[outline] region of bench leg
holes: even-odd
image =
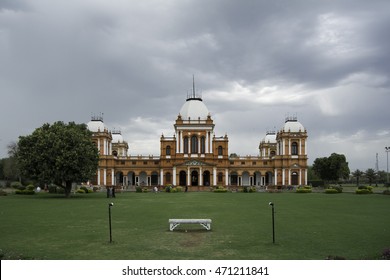
[[[209,223],[199,223],[207,230],[211,230],[211,224]]]
[[[179,223],[170,223],[170,231],[172,231],[179,225],[181,224]]]

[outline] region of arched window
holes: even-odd
[[[206,146],[205,138],[203,135],[201,138],[201,154],[205,154],[205,144]]]
[[[293,142],[291,145],[291,154],[294,155],[298,155],[298,146],[297,142]]]
[[[184,147],[183,146],[184,150],[184,153],[187,154],[188,154],[188,137],[184,137],[183,145]]]
[[[218,146],[218,156],[222,156],[223,154],[223,150],[222,146]]]
[[[218,176],[218,183],[222,183],[223,179],[223,173],[221,172],[219,172],[217,178]]]
[[[196,137],[195,135],[191,137],[191,153],[195,154],[198,153],[198,140],[197,135]]]
[[[166,183],[169,184],[171,183],[171,173],[167,172],[166,174],[166,178],[164,179],[166,179]]]
[[[166,148],[166,155],[171,155],[171,148],[172,147],[168,146]]]

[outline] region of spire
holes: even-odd
[[[199,93],[198,95],[196,94],[195,83],[194,74],[193,76],[193,80],[192,93],[190,94],[189,95],[187,90],[187,101],[192,100],[197,100],[202,101],[201,95]]]

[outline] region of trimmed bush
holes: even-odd
[[[226,193],[228,190],[225,188],[217,188],[213,190],[213,192],[218,193]]]
[[[312,190],[311,186],[299,186],[296,191],[296,193],[311,193],[312,191]]]
[[[138,186],[135,188],[137,193],[142,193],[142,187]]]
[[[328,194],[335,194],[339,193],[336,189],[332,188],[329,188],[325,190],[325,193]]]
[[[76,193],[86,193],[85,189],[81,188],[77,190]]]
[[[25,189],[25,188],[20,182],[16,181],[12,182],[11,181],[10,187],[11,185],[11,188],[17,189],[22,190],[20,189]]]
[[[35,193],[35,191],[33,190],[17,190],[16,189],[15,194],[22,195],[34,195]]]
[[[356,191],[356,194],[371,194],[373,193],[372,189],[373,191],[373,187],[371,186],[360,186],[356,189],[355,193]]]

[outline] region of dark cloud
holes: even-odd
[[[389,102],[389,39],[386,35],[389,24],[390,3],[386,0],[364,1],[343,0],[339,1],[226,1],[143,1],[139,2],[115,1],[64,1],[58,4],[47,0],[25,1],[6,1],[0,3],[0,89],[2,100],[0,113],[2,134],[0,144],[0,156],[6,156],[6,145],[44,123],[58,120],[88,122],[91,114],[103,112],[107,127],[121,129],[129,142],[131,154],[145,153],[158,154],[159,135],[173,133],[173,124],[192,84],[192,75],[195,75],[196,85],[215,121],[217,135],[228,134],[231,151],[240,154],[256,154],[258,145],[267,130],[281,129],[286,115],[294,113],[309,131],[310,157],[327,156],[334,151],[344,152],[348,156],[351,167],[363,169],[373,166],[364,158],[370,158],[388,143],[390,131],[387,121],[390,116],[386,107]]]

